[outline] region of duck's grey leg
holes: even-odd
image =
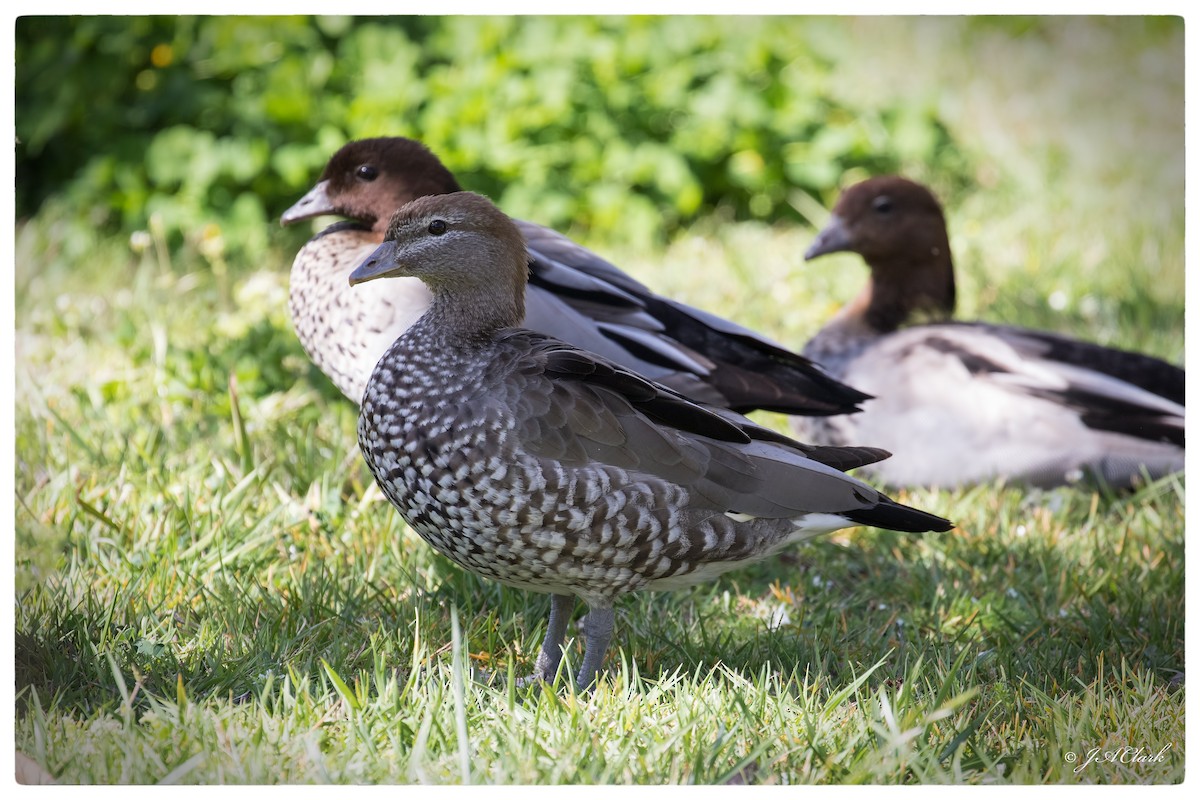
[[[535,677],[549,682],[553,681],[563,655],[562,645],[576,599],[573,595],[562,595],[556,594],[551,596],[551,607],[546,635],[535,666]]]
[[[614,627],[614,611],[612,607],[600,607],[592,606],[588,613],[585,634],[585,652],[583,661],[578,674],[578,685],[580,689],[588,688],[594,683],[604,659]]]

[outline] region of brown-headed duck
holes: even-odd
[[[1000,478],[1046,487],[1072,483],[1086,475],[1115,488],[1130,486],[1145,473],[1153,478],[1184,468],[1184,370],[1154,357],[1076,340],[1065,335],[983,322],[952,322],[956,285],[944,213],[933,193],[919,183],[891,176],[871,178],[843,191],[829,221],[804,256],[807,260],[842,251],[860,254],[871,271],[867,286],[804,347],[803,354],[825,367],[834,376],[875,396],[858,415],[818,420],[794,419],[797,434],[824,445],[865,441],[891,450],[894,457],[865,469],[863,473],[894,486],[955,486]]]
[[[808,360],[754,332],[712,314],[658,295],[608,262],[556,232],[529,222],[516,222],[526,241],[530,274],[524,325],[606,356],[643,375],[665,383],[697,400],[742,411],[760,408],[792,414],[822,415],[854,412],[867,396],[832,379]],[[322,215],[339,215],[350,218],[326,229],[299,251],[292,266],[289,305],[296,332],[310,357],[347,397],[358,403],[371,369],[386,348],[427,309],[431,296],[419,280],[397,280],[351,289],[346,277],[381,241],[391,215],[414,198],[460,191],[458,181],[423,144],[403,137],[385,137],[350,142],[333,154],[316,185],[281,216],[284,225]]]

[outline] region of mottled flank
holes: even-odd
[[[798,435],[833,446],[862,441],[887,447],[896,457],[865,468],[864,473],[893,485],[935,485],[947,488],[1001,477],[1040,486],[1055,486],[1090,477],[1114,488],[1184,469],[1184,370],[1156,358],[1075,340],[1062,335],[992,324],[940,321],[902,327],[920,315],[948,321],[956,305],[953,263],[942,208],[927,188],[902,178],[882,177],[860,183],[844,191],[829,222],[808,251],[806,259],[846,250],[863,256],[872,274],[866,288],[810,341],[803,352],[837,377],[876,395],[861,414],[847,417],[793,421]]]
[[[550,625],[537,668],[540,677],[553,678],[575,596],[591,607],[580,683],[590,684],[600,666],[611,630],[613,604],[625,592],[671,588],[707,579],[809,537],[853,524],[882,524],[908,531],[947,530],[946,520],[895,503],[822,461],[857,466],[887,455],[872,448],[810,448],[759,427],[731,412],[703,407],[608,360],[534,331],[514,327],[521,318],[525,277],[524,246],[519,230],[485,198],[465,192],[416,200],[396,215],[385,244],[352,275],[354,283],[400,275],[420,277],[434,296],[428,312],[393,343],[375,369],[362,400],[358,442],[381,489],[419,535],[461,567],[512,586],[555,594]]]
[[[867,395],[837,382],[805,358],[739,325],[658,295],[605,260],[552,230],[527,222],[516,223],[527,241],[529,287],[523,324],[609,358],[700,401],[743,411],[759,408],[794,414],[830,415],[854,412]],[[281,216],[284,225],[328,213],[353,219],[356,226],[336,225],[309,243],[297,255],[292,268],[290,306],[294,325],[308,354],[346,396],[358,403],[370,371],[384,351],[429,306],[429,293],[414,279],[395,280],[353,291],[347,281],[350,271],[382,242],[388,220],[396,210],[414,198],[460,191],[454,176],[421,143],[398,137],[357,140],[336,151],[315,186]]]

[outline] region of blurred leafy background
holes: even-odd
[[[759,17],[403,17],[380,19],[361,17],[22,17],[17,22],[18,215],[28,216],[49,205],[66,223],[129,230],[145,227],[155,213],[172,239],[198,245],[207,225],[219,225],[230,256],[260,259],[268,249],[269,222],[309,185],[333,150],[348,139],[381,134],[409,135],[427,141],[469,187],[491,195],[512,213],[556,227],[586,228],[605,238],[660,239],[701,218],[796,220],[789,196],[795,189],[827,199],[847,171],[874,173],[912,167],[952,189],[970,180],[969,165],[931,104],[855,102],[833,88],[832,24],[818,20],[800,24]]]

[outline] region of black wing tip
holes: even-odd
[[[754,365],[736,367],[723,360],[718,359],[709,381],[727,398],[727,406],[740,413],[758,410],[801,416],[830,416],[862,412],[861,404],[875,398],[826,374],[813,364],[797,354],[791,354],[805,366],[783,365],[777,358],[769,362],[760,360]]]
[[[714,387],[725,399],[725,405],[737,413],[746,414],[758,410],[788,415],[820,417],[859,413],[863,410],[860,404],[874,398],[846,387],[847,393],[835,393],[821,387],[798,388],[786,386],[779,382],[772,382],[765,385],[751,388],[735,385],[719,372],[722,366],[718,364],[718,370],[710,381]]]
[[[841,446],[805,445],[801,449],[807,457],[844,472],[884,460],[892,455],[889,451],[879,448],[856,446]],[[784,441],[785,444],[794,445],[791,441]]]
[[[859,524],[908,533],[943,532],[948,531],[955,527],[954,523],[947,519],[912,507],[901,504],[882,496],[877,504],[868,508],[845,512],[847,518]]]

